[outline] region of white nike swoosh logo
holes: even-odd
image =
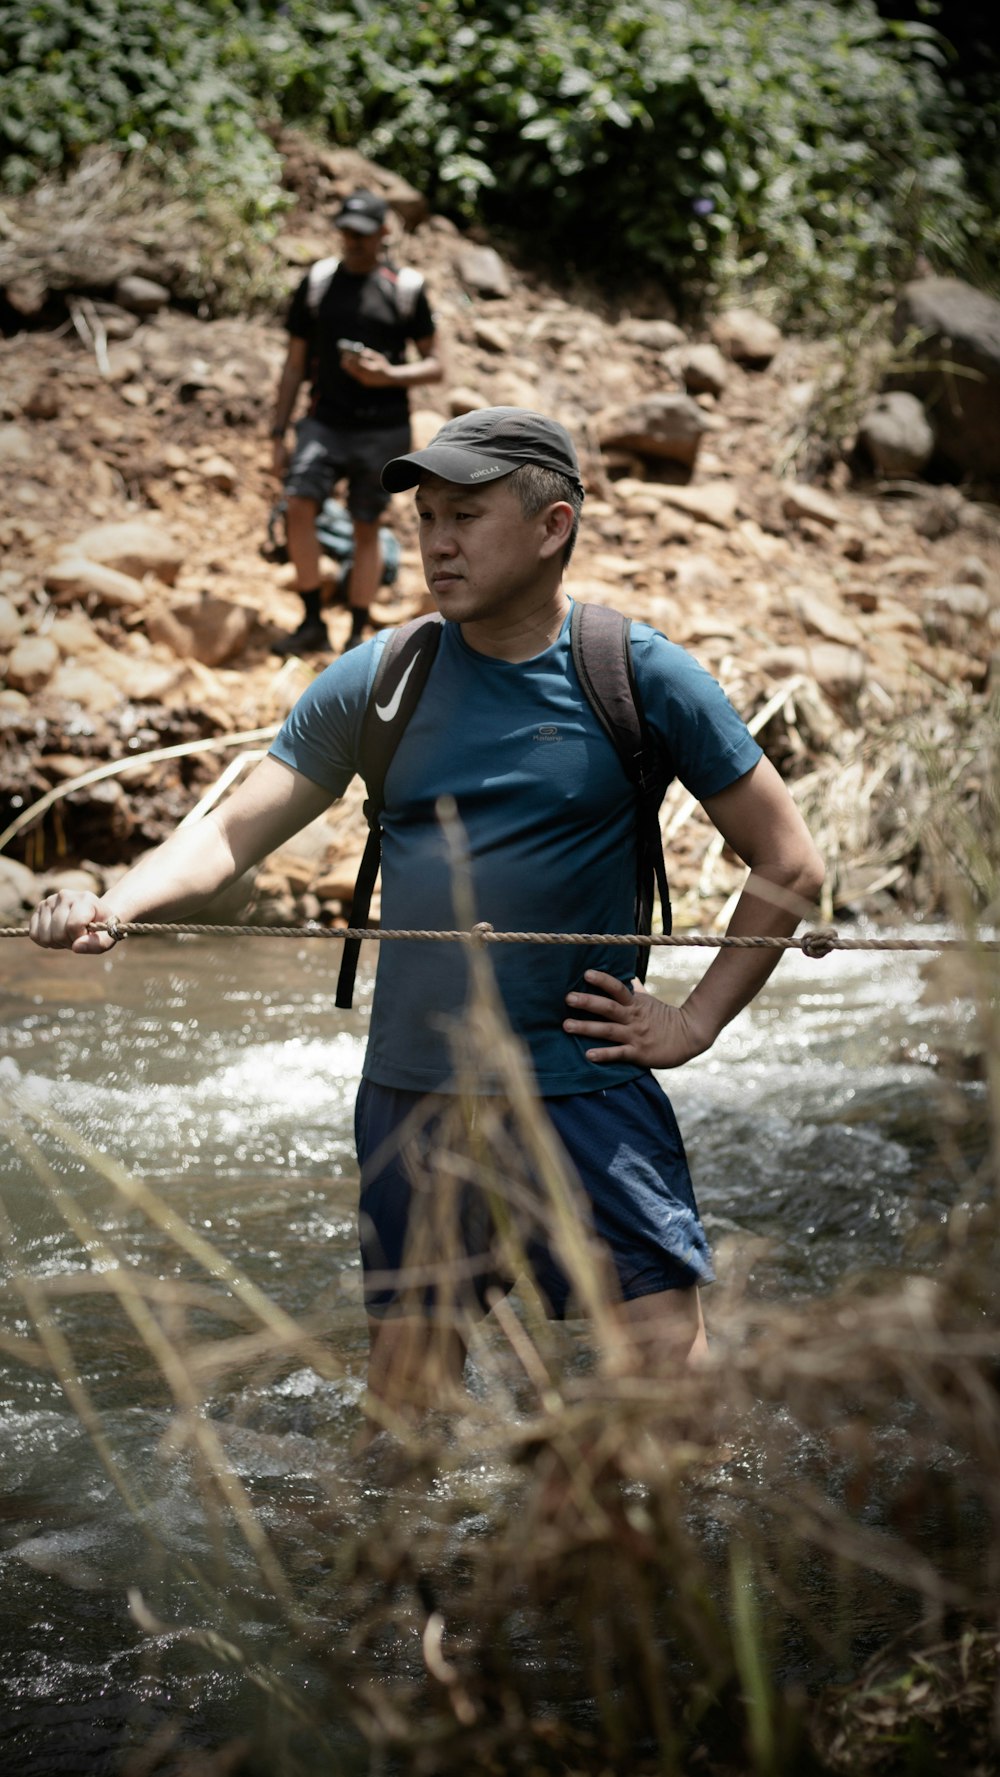
[[[418,656],[414,655],[406,669],[393,695],[387,704],[381,705],[376,700],[375,707],[377,715],[385,722],[391,721],[398,712],[405,688],[409,677],[417,661]]]

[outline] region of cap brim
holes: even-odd
[[[373,234],[381,227],[381,223],[372,218],[349,213],[347,216],[338,216],[335,220],[334,224],[337,228],[367,236]]]
[[[424,449],[392,460],[384,466],[381,476],[382,487],[390,492],[400,492],[417,485],[423,472],[427,472],[459,485],[473,486],[501,478],[514,472],[519,464],[501,459],[492,454],[482,453],[446,444],[432,444]]]

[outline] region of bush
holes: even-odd
[[[0,143],[8,188],[75,159],[88,143],[106,142],[154,153],[169,175],[188,154],[195,182],[228,192],[246,216],[263,223],[279,200],[277,159],[266,127],[295,121],[404,173],[446,214],[504,227],[571,270],[612,283],[655,275],[680,299],[769,291],[784,317],[842,319],[909,272],[921,248],[949,269],[996,248],[996,224],[969,194],[955,145],[965,124],[945,83],[947,48],[928,25],[883,22],[871,0],[820,0],[808,11],[788,0],[765,0],[751,8],[726,0],[588,0],[570,10],[532,0],[428,0],[412,10],[361,0],[326,13],[309,0],[135,0],[53,0],[0,22],[0,50],[15,73],[0,81]]]

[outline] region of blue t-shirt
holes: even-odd
[[[468,842],[476,917],[507,931],[627,932],[633,930],[636,868],[634,795],[615,752],[579,683],[571,658],[568,616],[555,643],[530,660],[510,664],[469,648],[457,624],[447,622],[424,690],[386,775],[382,851],[382,923],[387,929],[452,930],[456,924],[449,865],[434,805],[443,793],[453,796]],[[365,1073],[375,1083],[426,1091],[445,1088],[454,1070],[449,1040],[458,1036],[468,988],[466,947],[454,943],[402,942],[380,946]],[[721,792],[752,768],[762,753],[716,681],[685,651],[642,623],[632,623],[633,660],[644,711],[682,783],[699,801]],[[548,1096],[604,1089],[644,1072],[633,1064],[594,1064],[584,1058],[593,1041],[564,1033],[565,994],[582,985],[584,970],[596,967],[629,981],[635,953],[622,947],[492,946],[489,953],[511,1025],[530,1049],[539,1091]],[[358,768],[360,728],[385,632],[329,665],[295,705],[270,749],[273,756],[339,797]]]

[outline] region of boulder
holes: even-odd
[[[781,498],[782,509],[786,517],[796,521],[804,519],[813,520],[824,526],[833,527],[840,521],[842,514],[840,507],[831,496],[808,484],[791,483],[783,486]]]
[[[617,329],[618,337],[628,343],[659,351],[686,344],[686,336],[681,328],[666,319],[632,318],[621,323]]]
[[[758,662],[760,669],[778,679],[800,672],[812,677],[825,695],[835,702],[853,700],[866,680],[866,656],[859,650],[834,642],[823,640],[805,645],[777,648],[762,654]]]
[[[227,493],[232,493],[238,485],[240,480],[239,472],[229,460],[218,454],[213,454],[198,464],[198,472],[202,478],[221,491]]]
[[[22,636],[15,644],[8,659],[7,680],[10,687],[30,695],[42,689],[50,679],[58,664],[59,656],[57,646],[48,637],[32,636]]]
[[[448,390],[448,404],[450,417],[456,417],[490,405],[483,392],[461,385]]]
[[[411,415],[411,431],[413,443],[413,449],[418,450],[426,447],[446,423],[446,416],[432,409],[417,408]]]
[[[24,427],[14,423],[2,423],[0,427],[0,465],[7,464],[29,463],[34,459],[36,452],[35,444],[29,431]]]
[[[732,481],[720,480],[696,487],[677,487],[665,486],[660,490],[664,503],[674,506],[696,518],[726,529],[734,523],[740,495],[738,486]]]
[[[8,598],[0,596],[0,649],[5,649],[14,645],[23,632],[24,625],[20,613]]]
[[[509,296],[511,292],[511,282],[508,270],[500,256],[493,248],[464,243],[456,255],[455,264],[458,277],[467,290],[481,297],[498,299]]]
[[[711,331],[714,342],[728,358],[753,368],[766,367],[774,357],[783,337],[775,324],[749,308],[735,308],[725,311],[712,322]]]
[[[1000,476],[1000,301],[957,278],[934,277],[915,281],[902,288],[894,316],[893,337],[898,350],[911,361],[893,371],[892,386],[907,390],[921,399],[935,431],[937,452],[950,466],[988,478]]]
[[[696,403],[686,394],[669,393],[647,396],[629,404],[605,409],[595,417],[593,424],[602,450],[623,451],[646,457],[671,460],[688,467],[694,463],[702,435],[709,427],[708,420]]]
[[[888,477],[916,477],[925,468],[934,451],[934,434],[921,402],[915,395],[904,390],[888,390],[879,395],[863,416],[858,429],[857,442],[867,453],[877,471]]]
[[[121,705],[122,697],[120,689],[95,666],[68,660],[61,663],[49,682],[47,689],[54,696],[68,703],[78,704],[85,710],[95,715],[104,714]]]
[[[25,400],[22,410],[25,416],[34,420],[47,421],[57,417],[62,407],[62,396],[59,386],[52,380],[43,380],[38,383]]]
[[[108,566],[136,580],[148,572],[169,586],[174,583],[183,561],[183,552],[180,546],[164,528],[150,520],[138,519],[101,524],[84,533],[76,539],[68,552]]]
[[[171,292],[164,286],[150,279],[136,275],[120,277],[115,286],[114,293],[115,304],[120,308],[137,315],[155,314],[171,301]]]
[[[815,591],[800,588],[792,590],[787,597],[807,634],[816,634],[829,641],[838,643],[848,648],[856,648],[863,645],[863,634],[858,624],[836,604]]]
[[[705,393],[715,396],[720,396],[726,385],[729,373],[727,362],[717,345],[709,343],[690,345],[680,354],[678,367],[686,389],[691,394]]]
[[[81,555],[69,555],[61,558],[45,572],[44,587],[58,604],[92,595],[101,603],[113,608],[135,608],[144,604],[147,597],[146,590],[138,579],[117,569],[89,559]]]
[[[500,355],[508,354],[511,349],[511,338],[509,332],[501,323],[485,318],[477,318],[474,324],[474,337],[476,344],[488,352]]]
[[[218,667],[241,653],[247,642],[255,621],[255,614],[243,606],[219,597],[205,596],[198,600],[172,606],[169,610],[152,613],[147,621],[147,632],[153,640],[163,641],[182,657],[192,656],[206,666]]]

